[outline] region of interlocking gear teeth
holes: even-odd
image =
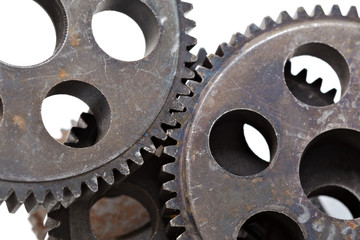
[[[168,180],[163,184],[161,198],[165,202],[163,211],[164,217],[169,219],[169,235],[171,239],[201,239],[196,234],[194,229],[188,229],[189,225],[193,224],[194,219],[188,215],[188,209],[182,209],[188,200],[181,196],[185,184],[181,179],[183,173],[179,170],[183,167],[179,161],[179,156],[182,150],[183,139],[188,125],[191,121],[191,114],[198,99],[199,95],[208,85],[209,79],[217,74],[220,69],[229,59],[232,53],[238,54],[246,44],[254,38],[274,29],[298,22],[315,20],[320,19],[327,19],[331,17],[343,19],[352,19],[359,21],[357,11],[355,7],[351,7],[347,15],[343,16],[337,5],[333,7],[330,14],[326,15],[321,6],[317,5],[310,17],[304,8],[299,8],[293,18],[285,11],[281,12],[276,22],[269,18],[265,18],[260,28],[255,23],[248,27],[245,34],[238,33],[234,34],[229,44],[223,44],[215,54],[208,57],[201,66],[196,66],[196,76],[201,79],[195,82],[190,79],[186,84],[192,92],[184,96],[180,96],[179,99],[186,107],[187,111],[177,113],[176,120],[181,123],[181,127],[180,131],[168,131],[172,138],[178,141],[177,146],[166,146],[164,150],[165,155],[172,160],[162,167],[162,174],[163,178]],[[319,88],[321,84],[320,80],[306,85],[318,93],[333,101],[336,90],[332,89],[326,93],[322,93]],[[306,69],[295,76],[299,79],[306,79]]]

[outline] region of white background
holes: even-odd
[[[214,52],[220,43],[229,41],[233,33],[245,31],[247,25],[254,23],[259,25],[264,17],[270,15],[275,21],[282,10],[287,10],[292,16],[298,6],[304,6],[308,13],[312,12],[315,2],[310,0],[296,1],[264,1],[254,0],[250,1],[230,0],[189,0],[194,6],[194,10],[186,15],[197,22],[197,27],[190,34],[198,39],[198,44],[192,52],[196,53],[199,47],[205,47],[209,53]],[[55,44],[55,32],[48,16],[38,5],[31,0],[0,0],[0,60],[15,65],[25,66],[40,63],[52,55]],[[139,29],[131,30],[137,24],[117,14],[113,13],[107,16],[102,14],[94,23],[94,31],[99,42],[106,41],[99,45],[112,56],[125,60],[133,60],[141,57],[144,51],[144,43]],[[61,137],[60,129],[71,127],[71,119],[76,120],[82,111],[87,111],[87,106],[81,103],[76,104],[71,99],[54,99],[45,101],[43,108],[43,119],[48,130],[56,139]],[[26,239],[30,240],[36,239],[27,220],[28,215],[22,207],[15,216],[8,214],[4,203],[0,208],[0,239],[10,240]],[[327,13],[333,4],[338,3],[345,14],[351,5],[359,5],[356,0],[338,2],[326,0],[318,0],[316,4],[321,4]],[[119,25],[114,22],[110,25],[103,21],[113,17],[122,21]],[[313,73],[309,72],[309,81],[319,77],[317,72]],[[267,153],[266,148],[260,148],[260,155],[266,157]],[[330,90],[331,86],[324,86],[324,91]],[[302,69],[294,69],[295,72]],[[332,87],[338,87],[335,83]]]

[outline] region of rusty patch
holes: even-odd
[[[68,72],[64,69],[60,69],[60,70],[59,74],[61,78],[65,78],[68,77]]]
[[[16,115],[13,117],[13,121],[14,125],[15,125],[22,130],[24,130],[26,125],[26,123],[25,119],[18,115]]]
[[[119,197],[113,198],[104,198],[98,201],[92,208],[90,212],[90,222],[91,222],[93,231],[99,239],[107,239],[119,236],[123,236],[127,234],[131,233],[139,229],[145,225],[150,222],[150,217],[148,212],[139,202],[132,198],[123,195]]]
[[[71,45],[74,47],[78,47],[80,44],[81,39],[80,38],[78,34],[76,33],[74,34],[72,34],[71,37]]]

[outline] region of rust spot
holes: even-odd
[[[250,211],[256,207],[256,205],[249,205],[246,207],[248,211]]]
[[[26,123],[25,119],[18,115],[16,115],[13,117],[13,121],[14,125],[15,125],[22,130],[24,130],[26,125]]]
[[[253,178],[252,183],[258,183],[263,181],[263,178],[259,177],[254,179]]]
[[[145,225],[150,222],[150,216],[146,209],[145,209],[143,205],[134,199],[124,195],[113,198],[104,198],[100,200],[91,208],[90,215],[90,221],[94,232],[96,236],[100,239],[111,239],[115,237],[123,236],[127,234],[131,233],[139,229]]]
[[[60,70],[59,74],[61,78],[65,78],[68,77],[68,72],[64,69],[60,69]]]
[[[81,39],[80,38],[78,34],[76,33],[74,34],[72,34],[71,37],[71,45],[74,47],[78,47],[80,44]]]
[[[355,230],[358,226],[353,222],[351,221],[346,221],[347,226],[348,226]]]

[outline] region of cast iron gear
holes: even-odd
[[[57,47],[53,57],[41,64],[23,68],[0,63],[0,92],[2,109],[0,151],[0,202],[6,201],[9,211],[14,213],[23,202],[28,212],[40,204],[49,210],[55,207],[60,201],[63,206],[67,206],[82,194],[81,186],[85,186],[94,192],[98,190],[98,182],[100,178],[110,185],[114,183],[114,173],[124,177],[143,163],[143,154],[154,153],[156,149],[152,141],[166,140],[165,130],[177,123],[169,114],[170,109],[182,110],[182,106],[175,98],[176,94],[188,91],[182,82],[182,78],[190,78],[195,74],[184,65],[197,59],[189,51],[196,43],[195,39],[187,35],[187,31],[194,27],[195,23],[183,16],[193,5],[179,1],[153,0],[81,0],[77,1],[63,0],[36,0],[48,12],[54,23],[57,34]],[[94,146],[63,146],[49,136],[42,123],[40,111],[43,99],[54,94],[68,94],[79,98],[89,105],[96,121],[97,134]],[[94,13],[104,10],[115,10],[125,13],[136,21],[143,31],[147,43],[146,55],[143,59],[132,62],[126,62],[115,59],[106,54],[96,43],[91,30],[91,20]]]
[[[162,213],[169,221],[169,238],[181,239],[359,239],[360,167],[359,157],[360,152],[359,89],[359,44],[360,20],[354,6],[346,16],[342,15],[338,6],[334,6],[329,15],[325,15],[321,7],[317,6],[310,17],[303,8],[299,8],[294,18],[284,11],[276,22],[269,17],[265,18],[261,27],[250,25],[245,35],[235,33],[229,45],[225,43],[196,70],[196,77],[186,83],[193,93],[178,97],[188,111],[173,113],[182,128],[169,130],[168,134],[179,143],[174,146],[166,146],[164,152],[173,162],[163,166],[163,176],[166,181],[163,185],[162,199],[166,202]],[[304,82],[307,74],[291,75],[289,61],[293,56],[310,55],[326,61],[336,72],[341,84],[341,101],[334,103],[334,91],[323,93],[319,89],[320,81],[310,85]],[[266,163],[253,153],[246,143],[243,128],[246,123],[261,131],[269,146],[271,161]],[[316,198],[321,195],[332,196],[342,201],[350,210],[354,219],[342,220],[328,216],[316,207]]]

